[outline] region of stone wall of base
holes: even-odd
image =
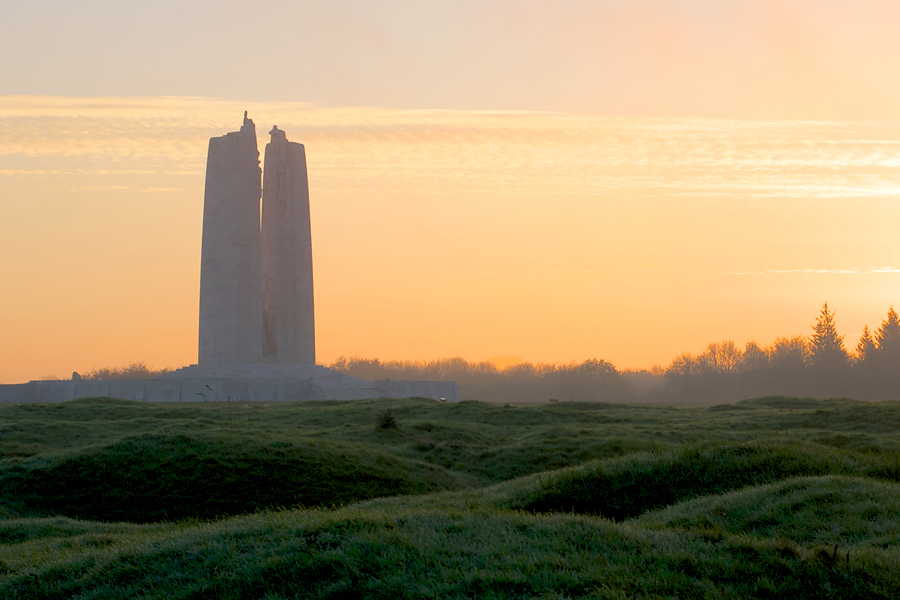
[[[38,381],[32,381],[22,384],[0,385],[0,402],[12,403],[61,402],[87,397],[105,396],[137,401],[162,402],[234,401],[239,402],[273,402],[319,400],[350,400],[385,397],[394,398],[421,397],[452,402],[462,400],[456,382],[438,381],[381,381],[359,386],[331,386],[324,382],[321,386],[312,379],[230,378],[178,379]]]

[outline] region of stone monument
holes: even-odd
[[[315,366],[315,337],[311,233],[308,184],[305,149],[302,144],[288,141],[284,132],[274,126],[265,153],[265,175],[262,186],[255,126],[245,113],[241,130],[210,139],[207,165],[202,241],[198,364],[202,366],[268,364]]]
[[[302,144],[288,141],[284,132],[275,127],[270,131],[271,141],[266,145],[262,209],[262,290],[263,356],[266,363],[315,365],[315,335],[312,258],[308,182],[305,149]]]
[[[261,187],[261,174],[255,127],[245,111],[243,123],[239,131],[210,139],[207,164],[202,232],[198,364],[203,365],[260,363],[262,355],[262,269],[259,218]]]
[[[73,381],[32,381],[22,384],[0,385],[0,402],[55,402],[90,396],[109,396],[132,400],[171,402],[213,400],[252,401],[345,400],[384,397],[401,398],[415,396],[451,401],[462,399],[455,381],[385,381],[369,382],[315,364],[315,340],[310,212],[305,146],[287,140],[285,133],[274,126],[265,153],[265,173],[261,171],[254,123],[245,113],[241,129],[209,140],[202,232],[198,363],[150,380],[84,380],[73,373]]]

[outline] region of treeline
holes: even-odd
[[[489,362],[470,362],[458,357],[429,361],[384,361],[355,357],[340,357],[329,367],[365,380],[452,380],[457,382],[464,398],[503,402],[545,402],[551,399],[616,402],[705,403],[731,402],[746,398],[774,395],[818,397],[849,397],[867,400],[900,399],[900,318],[892,306],[877,329],[864,328],[856,348],[846,349],[843,336],[839,335],[834,314],[825,303],[813,326],[812,336],[780,337],[764,347],[751,340],[742,349],[732,341],[711,342],[700,354],[679,354],[668,367],[645,370],[620,370],[608,361],[595,359],[569,364],[540,364],[524,363],[501,369]],[[154,370],[140,361],[124,367],[94,369],[80,376],[86,379],[136,379],[151,378],[167,373],[167,369]]]
[[[505,402],[562,400],[705,403],[712,402],[731,402],[746,398],[770,395],[787,395],[817,397],[850,397],[869,400],[900,399],[900,319],[892,306],[878,329],[872,332],[866,325],[856,347],[850,352],[838,332],[834,314],[825,302],[809,337],[797,336],[779,338],[766,347],[750,341],[742,349],[732,341],[713,342],[697,355],[681,354],[666,369],[618,370],[609,362],[595,359],[563,365],[525,363],[501,369],[488,362],[469,362],[461,358],[426,361],[383,361],[353,357],[341,357],[330,367],[361,379],[453,380],[458,383],[463,397]]]
[[[452,358],[429,361],[384,361],[354,357],[341,357],[328,367],[365,380],[448,380],[457,381],[463,398],[505,402],[564,400],[616,401],[624,400],[628,395],[624,376],[608,361],[592,359],[583,362],[560,365],[523,363],[500,370],[491,362],[469,362],[462,358]]]
[[[709,344],[705,351],[697,355],[683,354],[675,359],[666,371],[667,387],[674,396],[681,399],[694,398],[705,401],[721,398],[727,400],[776,394],[821,397],[844,396],[869,400],[900,399],[900,319],[892,306],[878,329],[873,332],[865,325],[857,345],[851,352],[845,347],[844,337],[838,333],[834,315],[825,302],[813,328],[813,334],[806,338],[799,336],[776,339],[770,346],[762,347],[751,341],[742,350],[729,341]]]
[[[95,368],[87,372],[79,375],[84,379],[100,380],[119,379],[147,379],[154,378],[172,371],[169,369],[154,369],[141,362],[135,362],[123,367],[101,368]]]

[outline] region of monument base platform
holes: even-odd
[[[106,396],[129,400],[155,402],[195,402],[212,401],[253,402],[275,402],[321,400],[353,400],[385,397],[390,398],[422,397],[440,401],[456,402],[462,400],[456,382],[440,381],[396,381],[388,380],[369,382],[321,366],[265,365],[192,365],[153,379],[119,380],[67,380],[31,381],[27,383],[0,385],[0,402],[24,403],[43,402],[62,402],[85,397]]]

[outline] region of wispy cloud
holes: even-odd
[[[70,162],[96,174],[202,173],[208,138],[236,129],[246,108],[257,123],[262,148],[273,122],[307,146],[313,188],[332,191],[390,190],[429,193],[489,192],[493,193],[614,194],[660,194],[676,196],[719,196],[739,194],[754,197],[816,198],[900,196],[900,125],[867,122],[737,121],[732,120],[624,118],[514,111],[395,110],[376,108],[330,108],[298,103],[246,103],[198,98],[94,98],[0,97],[0,176],[65,175]]]
[[[45,169],[38,168],[34,169],[0,169],[0,177],[35,177],[58,176],[85,175],[91,176],[118,175],[124,175],[189,174],[194,175],[199,172],[193,171],[184,171],[180,172],[151,170],[129,169],[118,170],[98,169],[94,170],[76,169]]]
[[[900,267],[888,266],[871,266],[867,267],[822,268],[769,269],[757,270],[729,270],[724,272],[725,274],[742,275],[794,275],[798,274],[819,275],[846,275],[891,274],[900,273]]]
[[[478,274],[484,276],[566,276],[581,277],[595,275],[643,275],[672,277],[695,276],[758,276],[801,275],[863,275],[900,274],[900,267],[887,266],[883,267],[807,268],[783,269],[760,269],[756,270],[740,269],[710,270],[683,269],[621,268],[597,269],[538,269],[442,270],[441,273],[449,275],[467,275]],[[391,273],[389,269],[384,273]]]

